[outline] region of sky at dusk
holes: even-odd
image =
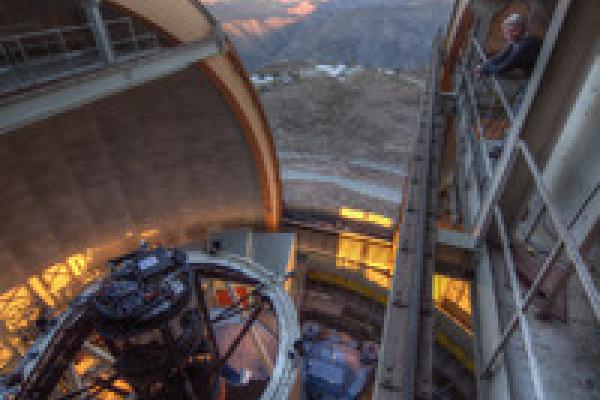
[[[230,33],[237,36],[256,35],[260,36],[272,30],[284,27],[295,23],[317,11],[331,10],[376,5],[419,5],[423,0],[201,0],[222,23],[225,30]],[[451,0],[438,0],[443,3]]]
[[[230,33],[238,36],[242,36],[248,34],[261,35],[270,30],[280,28],[292,24],[305,17],[311,14],[323,3],[329,2],[329,0],[205,0],[203,2],[215,15],[222,23],[225,30]]]
[[[426,58],[422,43],[427,43],[427,49],[435,30],[449,14],[452,0],[201,0],[221,23],[250,69],[278,60],[313,60],[366,63],[388,67],[419,66]]]

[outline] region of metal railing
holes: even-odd
[[[531,328],[526,313],[543,282],[555,265],[560,254],[564,252],[572,264],[597,319],[600,319],[600,295],[590,272],[590,268],[584,260],[570,231],[575,221],[565,224],[561,215],[551,199],[540,169],[526,142],[521,137],[522,125],[538,86],[570,4],[570,0],[563,0],[558,3],[535,68],[527,87],[524,101],[517,113],[514,112],[499,82],[495,77],[491,77],[495,95],[499,98],[505,115],[510,121],[509,132],[500,162],[494,167],[490,160],[479,110],[479,102],[470,65],[473,48],[477,51],[478,61],[486,61],[485,55],[479,43],[473,37],[459,65],[456,90],[459,114],[459,120],[464,121],[459,128],[459,133],[464,141],[465,179],[480,188],[483,196],[475,206],[479,209],[472,213],[476,216],[473,234],[477,239],[485,237],[490,217],[493,216],[501,242],[504,258],[516,308],[489,358],[483,362],[480,378],[487,379],[493,375],[495,364],[501,354],[506,350],[508,341],[519,326],[524,343],[535,395],[538,400],[546,399],[537,359],[532,342]],[[498,204],[498,199],[502,195],[515,160],[519,156],[523,158],[529,174],[533,179],[535,190],[542,200],[541,214],[546,211],[559,239],[553,246],[527,291],[523,294],[513,259],[511,237],[504,220],[503,210]],[[480,140],[476,140],[473,133],[473,121]]]
[[[79,26],[65,26],[34,32],[16,34],[0,37],[0,96],[15,92],[102,67],[108,63],[94,37],[94,28],[90,22]],[[149,32],[138,32],[132,20],[128,16],[115,19],[103,21],[115,61],[121,61],[133,58],[151,51],[157,51],[160,46],[157,35]]]

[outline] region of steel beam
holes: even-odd
[[[555,247],[545,261],[542,267],[538,273],[531,286],[524,296],[521,306],[520,311],[518,310],[513,315],[503,332],[499,342],[481,374],[481,378],[489,378],[492,373],[492,369],[496,361],[505,348],[510,338],[519,324],[520,320],[520,313],[525,314],[533,300],[535,294],[543,282],[543,281],[557,257],[562,247],[562,243],[558,243]]]
[[[532,155],[524,142],[519,140],[519,148],[525,160],[534,179],[537,190],[544,202],[549,215],[570,259],[571,259],[592,308],[597,319],[600,320],[600,294],[597,289],[589,268],[587,264],[583,259],[575,242],[567,227],[563,223],[561,217],[550,198],[545,183]]]
[[[418,395],[431,396],[431,391],[421,384],[430,380],[431,370],[428,379],[426,370],[431,364],[426,360],[422,360],[420,367],[418,361],[419,356],[428,359],[431,355],[431,351],[420,347],[431,345],[431,341],[421,340],[419,336],[429,325],[422,315],[423,307],[427,308],[427,299],[422,299],[427,293],[427,282],[423,285],[423,279],[432,279],[425,276],[428,257],[432,257],[430,246],[425,246],[428,230],[435,229],[435,224],[430,224],[428,220],[431,216],[429,197],[432,178],[431,173],[431,151],[433,138],[434,108],[437,96],[439,49],[437,41],[434,46],[430,80],[421,106],[420,131],[416,143],[413,172],[409,180],[407,200],[401,230],[401,240],[396,257],[396,266],[387,305],[382,342],[379,357],[373,399],[377,400],[398,399],[413,399]]]
[[[510,242],[506,229],[502,214],[499,207],[495,205],[494,212],[502,244],[504,259],[508,272],[518,316],[520,323],[523,341],[525,345],[534,392],[536,396],[536,400],[546,400],[539,368],[539,364],[535,355],[528,321],[524,309],[524,304],[521,295],[521,287],[516,272],[514,262],[511,251]]]
[[[193,42],[143,57],[130,62],[112,65],[96,73],[56,84],[46,88],[11,97],[0,108],[0,134],[8,133],[26,125],[42,120],[51,116],[75,109],[103,97],[141,85],[149,81],[158,79],[181,70],[199,61],[219,53],[218,43],[212,39]]]
[[[443,143],[443,124],[441,118],[441,100],[439,94],[439,83],[435,79],[431,84],[435,95],[431,97],[430,112],[432,117],[429,177],[425,226],[425,251],[423,263],[421,290],[421,311],[419,329],[419,342],[416,367],[415,390],[415,397],[422,400],[431,400],[434,392],[433,371],[434,345],[434,310],[432,281],[437,262],[437,253],[438,231],[437,227],[438,205],[438,189],[440,170],[439,163],[441,159],[441,151]],[[434,64],[434,68],[439,67]]]
[[[84,0],[83,5],[89,24],[92,30],[96,46],[105,62],[110,64],[114,63],[116,59],[112,45],[110,35],[107,29],[101,14],[100,5],[100,0]]]
[[[83,343],[82,348],[87,351],[94,356],[110,364],[116,363],[116,360],[112,354],[101,348],[92,344],[87,340]]]

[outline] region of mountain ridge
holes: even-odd
[[[267,1],[270,7],[257,11],[248,6],[236,14],[231,4],[221,4],[213,10],[234,43],[248,69],[254,71],[266,65],[281,61],[309,61],[332,64],[336,63],[361,64],[378,67],[414,69],[423,67],[427,62],[436,28],[444,25],[450,12],[451,2],[447,0],[430,0],[395,2],[388,0],[360,0],[341,2],[334,0],[330,2],[319,3],[312,12],[300,17],[283,13]]]

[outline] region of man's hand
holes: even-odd
[[[474,72],[476,77],[480,78],[482,74],[481,70],[482,68],[481,64],[476,66]]]

